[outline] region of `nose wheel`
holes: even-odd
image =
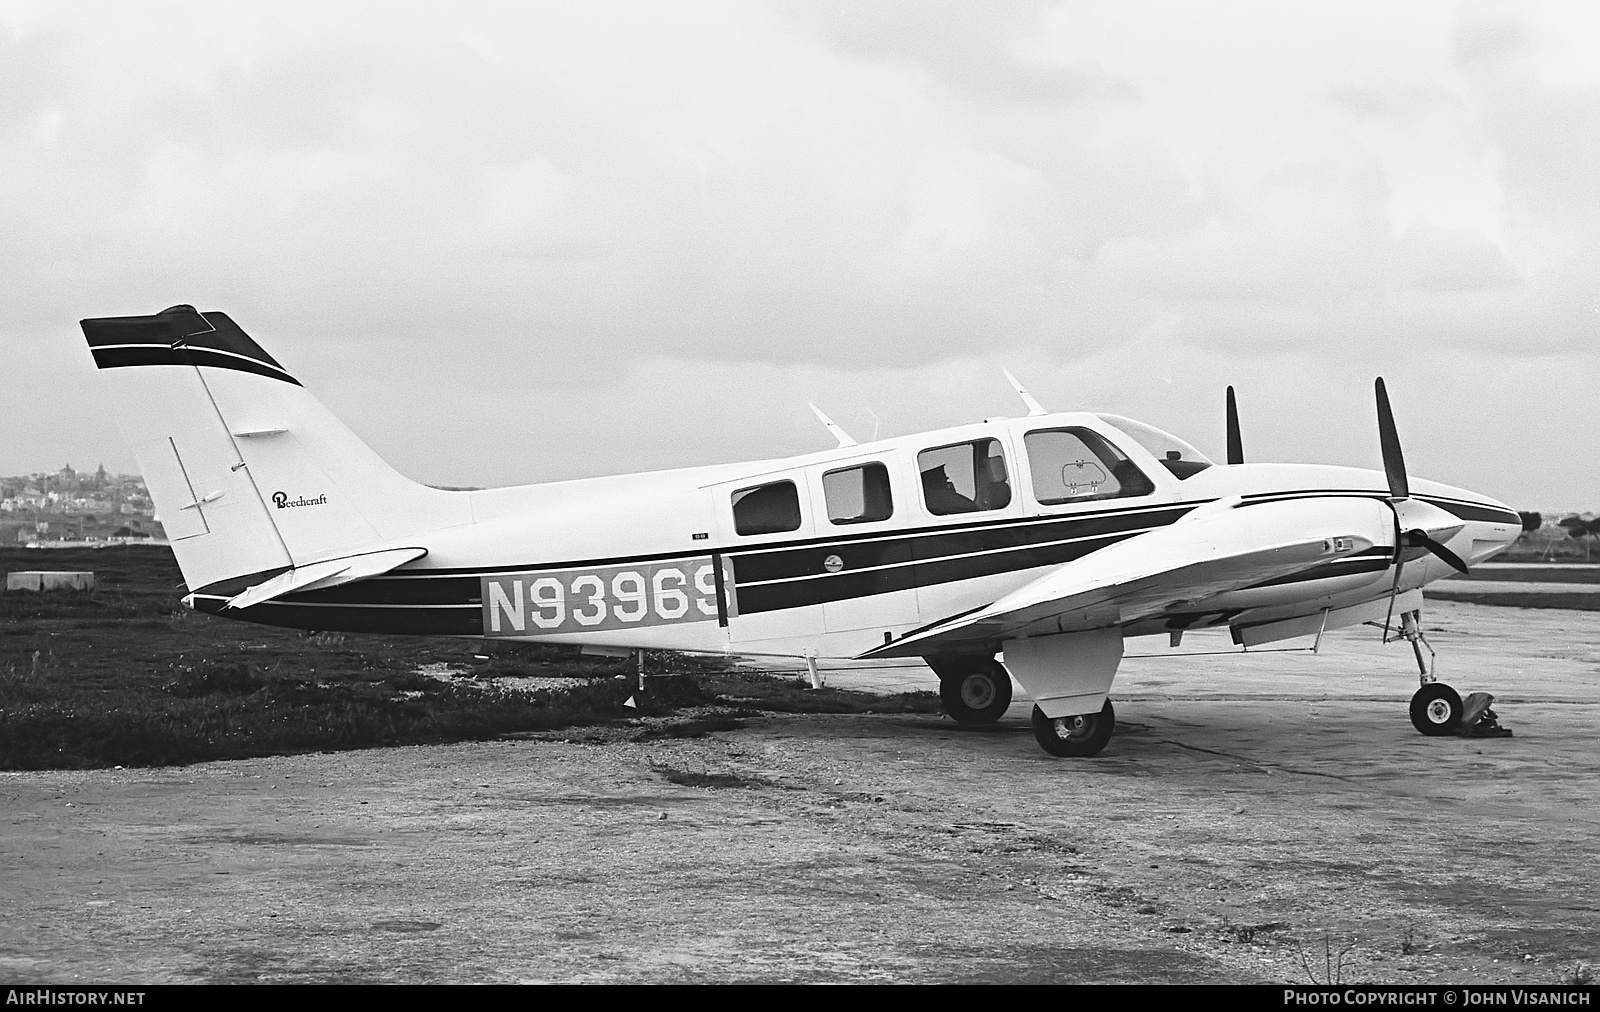
[[[1431,682],[1423,685],[1412,698],[1410,705],[1410,717],[1413,724],[1420,733],[1427,736],[1446,736],[1454,733],[1461,724],[1464,709],[1461,697],[1451,686],[1439,682]]]
[[[1464,704],[1458,692],[1449,685],[1436,681],[1432,669],[1433,650],[1427,643],[1422,631],[1419,610],[1402,614],[1402,634],[1411,644],[1417,660],[1422,685],[1411,699],[1409,714],[1414,727],[1424,736],[1446,736],[1455,733],[1462,724],[1464,712]],[[1422,656],[1425,648],[1429,657]]]

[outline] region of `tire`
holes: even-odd
[[[1454,733],[1462,723],[1463,703],[1458,693],[1446,684],[1434,682],[1423,685],[1412,698],[1410,705],[1410,718],[1417,730],[1425,736],[1446,736]]]
[[[1038,706],[1033,707],[1032,720],[1035,737],[1041,748],[1050,755],[1058,757],[1090,757],[1100,752],[1110,740],[1115,726],[1115,710],[1108,698],[1099,714],[1079,715],[1053,719],[1046,717]]]
[[[996,722],[1009,708],[1012,697],[1012,688],[1009,674],[1000,663],[992,659],[988,659],[957,673],[941,676],[940,696],[946,713],[959,723],[970,725],[990,724]]]

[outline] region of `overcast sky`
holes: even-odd
[[[999,370],[1009,366],[1048,408],[1111,411],[1146,419],[1222,456],[1224,386],[1238,387],[1248,457],[1378,466],[1371,378],[1386,376],[1411,472],[1490,493],[1520,508],[1600,508],[1600,4],[1431,3],[678,2],[39,4],[0,0],[0,475],[73,465],[133,472],[76,321],[85,316],[153,313],[180,301],[228,313],[399,469],[430,484],[493,485],[790,454],[834,445],[805,407],[812,399],[861,440],[1022,412]]]

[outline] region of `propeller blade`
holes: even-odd
[[[1227,387],[1226,396],[1227,454],[1227,464],[1244,464],[1244,456],[1234,389],[1231,385]]]
[[[1431,538],[1423,530],[1413,530],[1406,533],[1406,542],[1411,547],[1425,548],[1465,576],[1469,573],[1468,567],[1463,560],[1441,543]]]
[[[1396,498],[1409,498],[1409,487],[1401,448],[1384,382],[1381,377],[1375,381],[1380,440],[1385,471],[1391,495]]]

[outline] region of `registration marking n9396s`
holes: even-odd
[[[484,636],[512,636],[612,630],[718,619],[714,564],[709,556],[656,563],[516,573],[482,577],[483,625]]]

